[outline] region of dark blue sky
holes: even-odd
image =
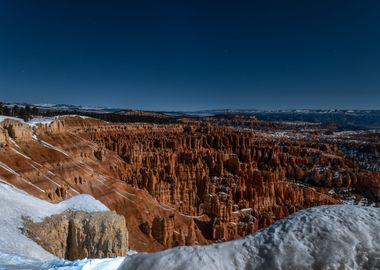
[[[62,103],[147,109],[180,110],[227,108],[248,108],[267,109],[290,108],[347,108],[380,109],[380,1],[335,0],[222,1],[168,1],[60,0],[1,0],[0,5],[0,100],[42,103]]]

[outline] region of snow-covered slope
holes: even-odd
[[[72,114],[70,115],[59,116],[49,117],[35,117],[26,122],[22,119],[21,118],[8,116],[0,115],[0,123],[6,120],[10,120],[15,121],[26,124],[33,128],[34,127],[41,125],[49,125],[55,120],[60,118],[61,117],[76,117],[87,118],[89,117]]]
[[[380,269],[380,209],[376,208],[347,205],[325,206],[303,210],[267,228],[249,236],[238,240],[206,246],[180,247],[156,253],[141,253],[123,258],[69,261],[58,259],[44,250],[34,242],[21,234],[19,228],[22,224],[22,216],[29,216],[35,220],[70,209],[89,211],[106,211],[106,207],[88,195],[80,195],[58,204],[52,204],[33,197],[11,186],[0,182],[0,269],[48,269],[71,270],[94,270],[131,269],[138,270],[161,269],[205,269],[209,270],[216,269],[354,269]]]
[[[39,125],[48,125],[52,123],[56,118],[57,117],[36,117],[31,119],[26,123],[29,125],[33,127]]]
[[[145,270],[150,269],[196,269],[200,270],[225,269],[380,269],[380,209],[347,205],[338,205],[313,208],[301,211],[257,233],[241,239],[229,242],[207,246],[181,247],[153,254],[141,253],[126,259],[121,269]]]
[[[6,120],[11,120],[20,122],[24,122],[25,121],[20,118],[8,116],[0,115],[0,123]]]
[[[33,221],[38,221],[47,216],[55,214],[61,213],[68,209],[79,210],[88,212],[99,211],[106,211],[109,209],[98,201],[88,195],[79,195],[58,204],[52,204],[34,197],[14,187],[0,181],[0,269],[2,265],[20,264],[20,260],[26,262],[30,261],[56,259],[53,255],[47,252],[34,242],[22,234],[20,230],[22,226],[22,217],[30,217]]]

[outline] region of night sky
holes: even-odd
[[[223,1],[184,1],[138,0],[134,1],[26,0],[0,0],[0,100],[9,102],[60,103],[156,110],[188,110],[230,108],[272,109],[305,108],[335,108],[380,109],[380,1],[335,0]]]

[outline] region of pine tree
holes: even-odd
[[[31,109],[29,105],[26,105],[25,108],[25,116],[27,119],[28,121],[31,117]]]
[[[19,114],[19,107],[16,105],[12,107],[11,112],[11,116],[18,116]]]
[[[11,112],[8,106],[3,106],[3,114],[7,116],[10,116],[11,114]]]
[[[33,106],[33,108],[31,110],[31,114],[34,116],[39,115],[39,109],[38,111],[37,107]]]

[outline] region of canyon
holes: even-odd
[[[5,182],[23,190],[41,199],[56,203],[79,194],[89,194],[120,215],[124,216],[128,232],[129,248],[139,251],[156,251],[183,245],[205,244],[236,239],[267,227],[276,221],[305,208],[350,202],[378,206],[380,198],[380,133],[371,131],[338,131],[335,125],[298,122],[261,121],[253,117],[236,116],[227,118],[209,117],[199,118],[183,117],[173,124],[131,123],[111,123],[83,116],[67,115],[32,124],[11,118],[0,121],[0,178]]]

